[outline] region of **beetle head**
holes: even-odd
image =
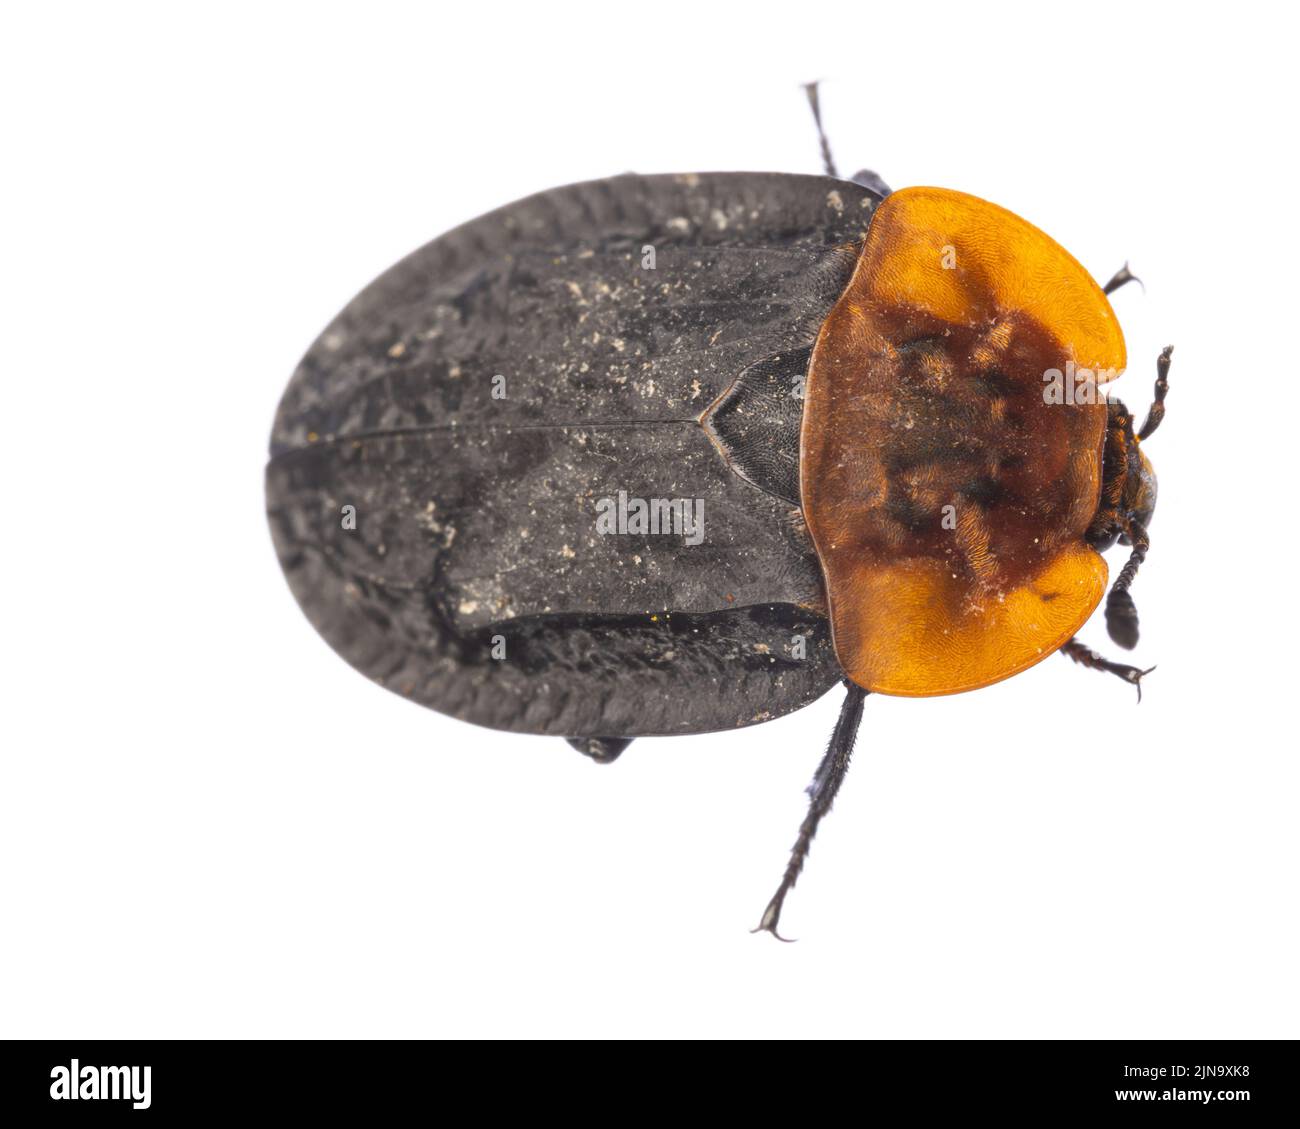
[[[1096,515],[1087,535],[1088,544],[1101,553],[1118,543],[1130,546],[1131,540],[1127,533],[1130,522],[1146,529],[1153,516],[1157,498],[1157,476],[1133,429],[1131,416],[1124,404],[1115,397],[1108,400],[1108,422],[1104,453],[1101,497]]]
[[[1149,457],[1138,447],[1136,465],[1128,475],[1125,485],[1124,500],[1125,510],[1144,528],[1149,527],[1155,510],[1158,491],[1157,478]],[[1121,535],[1120,543],[1126,545],[1132,543],[1127,535]]]

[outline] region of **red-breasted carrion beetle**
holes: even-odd
[[[919,696],[974,690],[1020,672],[1056,651],[1138,685],[1145,671],[1102,658],[1075,638],[1106,592],[1109,571],[1099,552],[1120,540],[1129,553],[1105,600],[1110,638],[1131,649],[1139,633],[1130,587],[1147,552],[1156,478],[1141,446],[1162,420],[1171,349],[1160,355],[1154,402],[1142,428],[1105,388],[1126,366],[1124,339],[1106,294],[1133,278],[1125,267],[1103,288],[1053,239],[1008,211],[964,193],[928,187],[890,191],[875,173],[837,177],[811,89],[827,174],[721,173],[612,177],[542,192],[468,222],[411,254],[364,289],[316,339],[291,379],[274,422],[266,489],[273,538],[289,585],[311,623],[349,664],[394,692],[464,721],[518,733],[563,737],[596,761],[612,762],[635,736],[690,734],[754,725],[801,708],[841,681],[848,689],[788,868],[758,927],[775,934],[782,906],[846,771],[867,692]]]

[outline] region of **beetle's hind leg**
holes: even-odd
[[[817,81],[803,85],[811,108],[818,134],[825,173],[829,177],[840,179],[823,126],[821,115]],[[864,187],[882,197],[890,195],[892,191],[880,175],[868,168],[856,173],[850,178],[851,182]]]
[[[824,167],[826,175],[838,179],[839,177],[832,155],[829,143],[823,128],[820,107],[818,89],[819,83],[815,81],[804,85],[804,89],[810,105],[818,135]]]
[[[862,714],[864,701],[867,691],[853,683],[846,681],[847,692],[826,752],[807,791],[810,797],[809,811],[803,822],[779,887],[765,909],[760,923],[752,932],[766,931],[784,942],[777,930],[784,900],[795,884],[804,864],[821,819],[828,813],[847,772]]]
[[[892,190],[879,174],[869,168],[858,171],[850,178],[852,182],[868,189],[883,198],[891,195]]]
[[[565,739],[571,746],[597,763],[604,764],[612,763],[631,744],[632,738],[598,737],[574,738]]]
[[[1139,703],[1142,699],[1141,679],[1154,670],[1154,666],[1145,670],[1108,660],[1098,653],[1085,645],[1076,638],[1072,638],[1060,648],[1062,654],[1087,668],[1113,674],[1136,687]]]

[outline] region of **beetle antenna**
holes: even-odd
[[[818,92],[819,82],[815,81],[803,85],[812,111],[818,134],[825,171],[827,176],[838,179],[838,173],[831,152],[828,140],[823,129]]]
[[[807,791],[810,797],[809,811],[802,824],[788,864],[778,889],[766,907],[759,925],[752,932],[766,931],[781,941],[793,940],[781,936],[777,929],[785,898],[793,888],[803,867],[821,819],[828,813],[846,775],[863,711],[864,698],[869,692],[846,679],[847,692],[826,752]]]
[[[1144,441],[1158,428],[1165,415],[1165,400],[1169,389],[1168,376],[1171,365],[1171,358],[1174,347],[1170,344],[1161,353],[1157,362],[1157,379],[1155,384],[1154,397],[1146,418],[1137,436],[1139,441]]]
[[[1130,518],[1124,530],[1132,545],[1131,553],[1110,591],[1107,600],[1105,615],[1108,633],[1113,641],[1125,649],[1132,649],[1138,641],[1139,633],[1137,612],[1132,598],[1128,591],[1149,550],[1149,538],[1145,527],[1135,519]]]

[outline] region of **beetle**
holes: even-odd
[[[871,171],[840,179],[823,128],[815,83],[807,88],[826,175],[761,173],[619,176],[541,192],[458,227],[399,262],[355,297],[310,347],[284,392],[274,424],[265,484],[273,542],[290,587],[310,622],[344,659],[389,690],[467,722],[513,732],[560,736],[598,763],[612,763],[635,736],[702,733],[756,724],[798,710],[842,682],[847,691],[786,871],[757,928],[777,936],[781,910],[846,772],[867,693],[929,696],[976,689],[1020,672],[1056,651],[1140,687],[1145,671],[1098,655],[1076,636],[1103,598],[1109,574],[1100,552],[1119,540],[1130,552],[1105,601],[1109,636],[1127,650],[1139,639],[1131,586],[1148,550],[1157,479],[1142,446],[1163,419],[1172,346],[1158,357],[1154,401],[1142,427],[1105,388],[1126,366],[1125,344],[1107,295],[1134,278],[1125,265],[1103,288],[1052,238],[1012,213],[960,191],[889,187]]]

